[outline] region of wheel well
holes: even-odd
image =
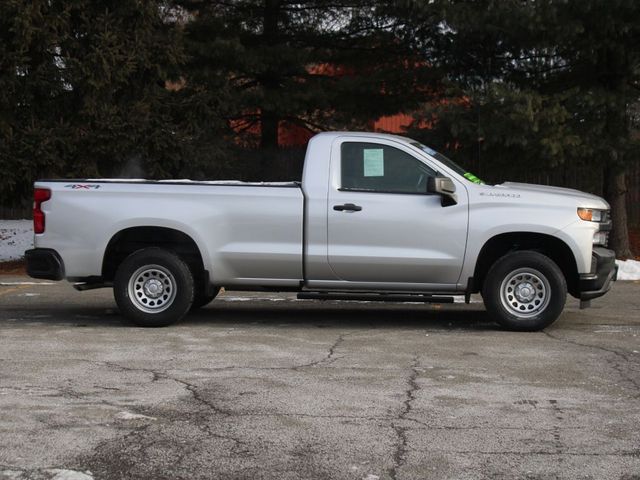
[[[545,255],[555,262],[564,274],[569,292],[574,296],[579,290],[577,265],[573,253],[567,244],[561,240],[550,235],[530,232],[512,232],[498,235],[487,241],[480,251],[474,272],[473,291],[478,293],[482,288],[485,277],[493,264],[501,257],[509,252],[521,250],[532,250]]]
[[[114,235],[107,246],[103,260],[102,275],[104,280],[113,280],[118,267],[125,258],[134,252],[147,247],[159,247],[173,252],[182,258],[188,265],[196,279],[200,279],[204,273],[204,266],[200,252],[194,240],[189,236],[177,230],[163,227],[133,227],[121,231]]]

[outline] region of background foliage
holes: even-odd
[[[33,179],[49,177],[107,177],[283,179],[300,171],[303,149],[285,150],[279,143],[278,129],[295,128],[313,132],[334,129],[368,129],[379,116],[405,113],[414,117],[407,133],[449,155],[488,181],[521,180],[569,185],[607,196],[615,216],[613,243],[620,255],[630,255],[626,226],[639,220],[627,217],[629,165],[638,165],[638,99],[640,92],[640,3],[634,0],[450,0],[385,2],[370,0],[212,0],[140,0],[132,2],[77,0],[6,0],[0,5],[0,205],[28,205]]]

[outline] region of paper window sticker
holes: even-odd
[[[379,177],[384,176],[384,158],[383,149],[363,149],[364,167],[364,177]]]

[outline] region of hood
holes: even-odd
[[[574,199],[579,207],[606,209],[610,208],[608,203],[602,198],[596,195],[584,192],[578,190],[560,187],[541,185],[512,182],[505,182],[495,186],[495,188],[504,189],[515,192],[533,192],[543,194],[549,194]]]

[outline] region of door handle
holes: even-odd
[[[337,205],[333,206],[333,209],[337,211],[361,211],[363,207],[354,204],[352,203],[346,203],[348,204],[341,205]]]

